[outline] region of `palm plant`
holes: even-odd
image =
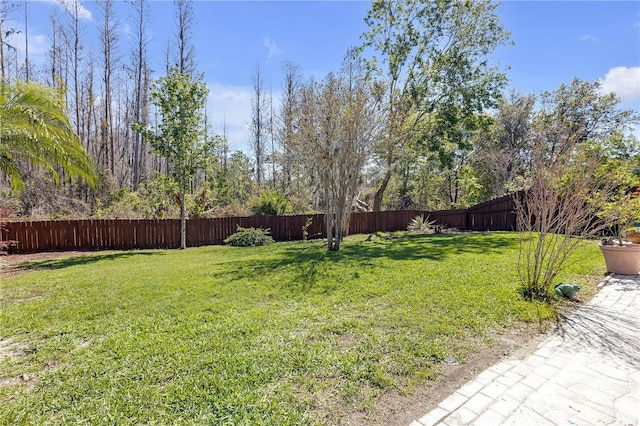
[[[29,82],[17,82],[11,85],[5,85],[0,80],[0,172],[9,177],[14,191],[23,188],[24,182],[21,168],[27,163],[44,167],[51,172],[57,184],[60,179],[59,170],[63,170],[69,178],[80,177],[93,186],[95,185],[96,173],[92,160],[83,148],[71,125],[65,110],[64,102],[57,90]]]

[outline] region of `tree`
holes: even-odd
[[[155,82],[151,91],[151,100],[159,108],[161,116],[157,134],[142,123],[135,124],[133,129],[141,133],[150,143],[156,153],[165,157],[170,165],[171,175],[177,184],[180,202],[181,232],[181,249],[186,248],[186,214],[185,197],[190,188],[193,176],[199,165],[201,151],[198,143],[204,131],[202,110],[205,104],[209,89],[203,81],[203,76],[193,77],[188,74],[180,73],[177,68],[173,68],[169,74]]]
[[[47,55],[48,59],[47,82],[50,86],[60,89],[67,85],[62,79],[65,73],[62,71],[63,67],[63,61],[62,59],[63,53],[60,40],[62,37],[62,30],[59,22],[59,18],[53,13],[50,18],[51,20],[51,37],[50,35],[51,46]]]
[[[532,124],[536,99],[535,95],[522,95],[512,92],[510,96],[499,101],[493,124],[480,136],[472,162],[483,188],[483,194],[486,198],[505,195],[524,188],[526,178],[531,169]]]
[[[29,39],[28,35],[29,31],[28,20],[28,1],[25,1],[23,5],[24,17],[24,26],[25,42],[24,46],[25,52],[25,60],[24,64],[25,72],[25,81],[28,82],[31,80],[31,64],[29,60]]]
[[[9,12],[16,7],[14,3],[10,3],[6,0],[0,0],[0,84],[4,80],[8,80],[8,72],[7,67],[8,63],[5,51],[16,51],[16,47],[8,43],[6,39],[10,36],[19,32],[15,29],[8,26],[9,22]]]
[[[295,170],[295,159],[292,153],[292,148],[296,124],[296,114],[295,112],[299,102],[299,90],[301,83],[301,78],[298,66],[290,62],[283,62],[284,81],[281,88],[280,107],[276,129],[277,138],[281,149],[280,164],[282,178],[281,189],[285,194],[289,192]],[[296,192],[300,193],[300,187]]]
[[[597,80],[590,82],[574,78],[569,85],[563,84],[556,90],[552,92],[546,92],[541,95],[542,104],[540,113],[536,115],[537,128],[536,132],[542,137],[537,140],[546,144],[545,148],[551,156],[561,155],[571,150],[578,144],[591,140],[603,142],[616,132],[622,132],[630,130],[632,126],[640,121],[640,115],[631,110],[621,110],[618,106],[621,100],[613,93],[601,95],[602,83]]]
[[[251,100],[251,110],[252,116],[250,128],[252,135],[252,147],[255,157],[255,174],[257,183],[260,188],[263,182],[263,172],[265,156],[265,146],[267,141],[268,121],[267,117],[268,101],[259,65],[256,65],[255,72],[252,78],[253,90],[253,94]]]
[[[192,0],[174,0],[174,4],[176,8],[176,45],[177,51],[175,54],[175,66],[178,67],[179,72],[185,74],[192,74],[195,70],[195,58],[194,47],[191,42],[191,32],[194,20]]]
[[[602,96],[599,82],[586,82],[575,79],[570,86],[563,85],[556,91],[543,94],[543,106],[536,116],[532,125],[531,142],[531,163],[530,186],[521,198],[516,198],[516,210],[519,229],[522,233],[519,264],[519,272],[525,297],[536,299],[547,299],[552,290],[553,281],[574,249],[587,238],[595,236],[611,225],[604,218],[602,208],[618,194],[628,192],[633,163],[611,148],[621,145],[615,142],[616,135],[640,120],[638,115],[629,110],[618,109],[619,100],[612,94]],[[638,153],[638,146],[624,151]]]
[[[83,53],[83,47],[80,42],[82,38],[83,29],[80,23],[82,6],[79,0],[69,0],[69,3],[64,3],[65,18],[65,23],[62,28],[62,35],[65,43],[64,47],[68,65],[70,62],[70,70],[72,75],[73,93],[73,111],[74,109],[73,121],[76,131],[82,141],[87,143],[87,148],[89,141],[84,138],[83,131],[84,133],[82,110],[82,92],[81,87],[82,73],[81,66],[84,60]],[[68,81],[65,77],[65,86],[67,86]]]
[[[362,170],[369,159],[376,139],[379,119],[377,105],[369,90],[369,83],[353,51],[346,55],[340,75],[330,74],[318,83],[312,81],[302,88],[299,113],[300,130],[295,141],[294,150],[311,165],[316,176],[323,202],[327,234],[328,251],[338,251],[343,237],[346,233],[357,188],[361,182]]]
[[[276,168],[277,162],[278,152],[276,146],[275,113],[273,102],[273,90],[270,83],[269,92],[269,122],[268,131],[270,139],[270,154],[269,158],[271,165],[271,188],[274,189],[277,187],[277,180],[278,176],[277,167]]]
[[[117,52],[117,44],[119,40],[117,29],[119,25],[114,13],[112,0],[105,0],[100,4],[103,20],[99,35],[103,62],[102,75],[102,79],[104,94],[104,100],[103,113],[101,125],[101,150],[105,155],[104,163],[109,169],[112,175],[116,173],[115,156],[115,136],[114,121],[112,109],[113,103],[113,95],[112,84],[114,72],[118,65],[120,59]]]
[[[476,146],[479,133],[487,128],[491,122],[491,118],[481,114],[468,114],[454,107],[434,113],[418,133],[417,152],[425,152],[438,172],[441,179],[439,187],[440,197],[444,202],[443,209],[467,207],[476,203],[480,186],[473,170],[470,166],[471,156]]]
[[[412,138],[412,134],[435,114],[446,117],[448,112],[454,110],[465,116],[473,115],[492,105],[505,83],[505,76],[489,64],[488,57],[496,47],[507,42],[508,33],[503,29],[495,12],[497,5],[487,0],[478,1],[412,0],[374,0],[365,20],[370,29],[362,35],[364,42],[360,50],[363,55],[369,48],[381,57],[373,56],[367,60],[367,66],[378,78],[379,96],[383,102],[385,131],[378,148],[379,161],[382,168],[382,175],[374,199],[374,210],[380,210],[384,194],[398,160],[402,156],[406,141]]]
[[[215,183],[216,196],[221,206],[226,206],[235,202],[244,203],[250,198],[252,191],[252,170],[251,161],[248,156],[239,151],[232,153],[217,174]]]
[[[148,41],[146,37],[146,26],[148,19],[148,12],[146,8],[147,0],[137,0],[135,3],[135,50],[133,53],[133,61],[135,78],[134,97],[134,122],[138,122],[142,120],[144,106],[147,101],[146,93],[144,93],[147,68],[146,50]],[[143,143],[142,135],[136,131],[135,138],[133,165],[133,187],[136,191],[140,182]]]
[[[59,167],[70,178],[78,176],[84,179],[91,185],[95,185],[96,175],[92,160],[84,150],[71,125],[65,109],[64,101],[56,90],[33,83],[17,82],[12,85],[0,85],[0,170],[11,178],[13,189],[17,190],[23,187],[21,168],[24,162],[45,167],[51,172],[56,182],[60,180]]]

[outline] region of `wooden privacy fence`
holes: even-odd
[[[80,250],[175,248],[180,246],[180,221],[176,219],[159,220],[70,220],[9,222],[4,224],[4,229],[0,229],[0,241],[15,240],[19,242],[18,253],[29,253],[51,251]],[[512,196],[486,202],[468,209],[430,212],[413,210],[355,213],[351,215],[348,234],[372,233],[378,231],[391,232],[405,229],[411,220],[418,215],[428,216],[437,223],[465,230],[515,230]],[[201,219],[188,219],[186,234],[188,247],[218,244],[236,231],[238,226],[269,228],[275,241],[303,240],[303,229],[308,219],[312,219],[307,229],[309,238],[319,238],[326,234],[323,214],[293,216],[261,216]]]
[[[447,210],[428,212],[429,220],[434,220],[439,224],[445,225],[463,230],[484,231],[499,231],[497,230],[510,231],[516,229],[516,219],[514,198],[515,194],[494,199],[471,207],[467,209]]]

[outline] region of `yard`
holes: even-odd
[[[284,424],[393,423],[398,414],[386,409],[393,398],[406,405],[446,374],[446,360],[465,362],[495,347],[500,336],[553,323],[554,309],[523,301],[518,294],[518,233],[496,232],[383,238],[347,237],[340,252],[328,253],[322,241],[282,243],[252,249],[214,246],[182,250],[109,252],[35,262],[27,266],[28,272],[2,278],[0,285],[0,424]],[[591,294],[605,269],[595,242],[576,252],[564,277],[583,286],[582,298]]]

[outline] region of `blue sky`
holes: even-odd
[[[271,86],[276,97],[280,89],[282,61],[287,60],[297,64],[305,75],[321,76],[337,69],[346,50],[359,43],[360,34],[367,29],[363,19],[369,6],[368,1],[224,1],[196,0],[194,4],[195,20],[193,35],[198,70],[203,73],[210,88],[209,111],[217,131],[225,124],[232,149],[247,149],[249,134],[245,128],[250,119],[251,80],[256,64],[260,65],[267,86]],[[624,107],[640,110],[640,1],[505,1],[496,9],[505,28],[511,32],[515,46],[499,48],[493,58],[504,68],[509,67],[510,87],[525,93],[553,90],[576,77],[586,80],[602,79],[605,89],[616,92],[622,99]],[[151,1],[150,40],[149,49],[152,67],[158,77],[162,73],[167,42],[173,35],[175,24],[173,3],[169,1]],[[42,60],[49,45],[50,14],[62,6],[54,0],[29,0],[29,24],[30,55],[35,61]],[[85,11],[82,22],[87,54],[92,50],[101,18],[98,5],[93,1],[81,1]],[[128,26],[130,6],[123,2],[117,2],[116,8],[121,24],[121,50],[126,59],[128,48]],[[23,50],[17,37],[15,43],[19,50]],[[21,19],[21,12],[16,14],[15,20]]]

